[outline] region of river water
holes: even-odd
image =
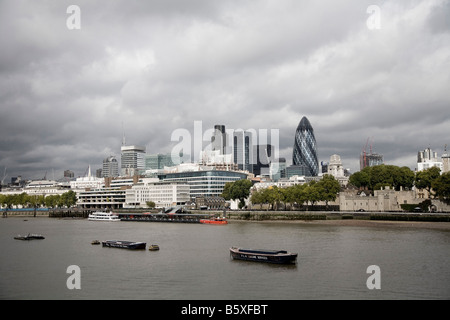
[[[228,225],[210,225],[148,222],[96,222],[76,219],[24,218],[0,218],[0,299],[78,299],[245,300],[354,299],[450,299],[450,231],[420,228],[340,226],[301,223],[267,223],[230,221]],[[300,254],[296,265],[277,265],[231,260],[229,254],[231,245],[257,249],[283,249]],[[93,239],[142,241],[160,246],[160,251],[135,251],[91,245]],[[368,289],[366,282],[371,275],[366,269],[372,265],[379,266],[379,289]],[[67,280],[73,275],[66,270],[73,265],[79,266],[79,289],[68,290]],[[14,235],[40,232],[45,236],[44,240],[23,241],[13,240]]]

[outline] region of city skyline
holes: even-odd
[[[290,161],[295,127],[305,115],[313,125],[319,161],[327,161],[333,153],[340,155],[344,167],[359,172],[359,158],[367,139],[371,138],[373,151],[383,155],[384,163],[415,168],[418,151],[430,148],[441,157],[446,144],[450,145],[449,80],[446,70],[450,70],[450,3],[444,0],[391,2],[352,1],[337,5],[332,1],[319,4],[283,0],[258,3],[247,1],[189,1],[115,2],[79,1],[80,29],[68,29],[70,2],[42,3],[6,0],[0,4],[0,44],[3,50],[0,60],[0,175],[6,167],[7,179],[20,175],[26,179],[36,179],[53,174],[60,176],[68,169],[80,176],[88,167],[101,168],[103,159],[113,155],[119,160],[123,130],[126,134],[128,144],[145,146],[148,154],[171,153],[171,133],[178,128],[192,130],[194,121],[203,121],[203,128],[213,128],[218,123],[234,129],[278,129],[280,134],[280,156]],[[380,11],[379,27],[371,24],[374,13],[367,8],[373,5]]]

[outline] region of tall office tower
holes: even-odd
[[[226,144],[227,146],[226,139],[226,135],[225,126],[223,125],[215,125],[214,128],[214,132],[211,138],[212,150],[213,151],[215,151],[220,150],[220,154],[226,154]]]
[[[119,176],[118,162],[116,158],[113,156],[109,156],[103,160],[102,173],[102,177],[115,177]]]
[[[253,173],[253,167],[254,161],[253,154],[254,138],[251,132],[240,130],[236,130],[233,135],[233,160],[236,165],[237,163],[239,170],[246,170]]]
[[[257,144],[254,149],[254,158],[256,161],[253,167],[253,172],[255,175],[261,175],[270,176],[270,166],[271,162],[275,160],[278,161],[278,159],[274,159],[273,156],[274,150],[274,146],[267,144],[261,145]]]
[[[442,173],[445,173],[450,171],[450,156],[447,152],[447,145],[445,145],[444,155],[443,153],[442,158],[442,162],[443,164]]]
[[[129,146],[122,145],[121,150],[121,176],[129,176],[138,175],[145,170],[145,147],[133,145]]]
[[[315,141],[314,131],[309,121],[306,117],[303,117],[300,122],[296,130],[293,151],[293,166],[300,167],[304,171],[302,175],[309,176],[317,176],[319,172],[319,164],[317,154],[316,139]]]

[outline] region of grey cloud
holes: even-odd
[[[374,150],[385,155],[385,161],[414,167],[417,150],[430,146],[439,153],[449,136],[448,89],[450,80],[444,71],[450,69],[448,58],[450,47],[447,18],[448,1],[407,1],[400,3],[380,2],[382,29],[373,31],[366,28],[367,8],[374,1],[352,1],[337,5],[332,1],[319,4],[313,1],[157,1],[78,1],[81,11],[81,30],[68,30],[65,26],[69,1],[47,2],[6,1],[0,2],[0,135],[0,171],[5,165],[12,174],[32,177],[45,171],[70,169],[81,174],[89,164],[100,168],[102,159],[112,154],[119,155],[123,123],[128,143],[146,145],[149,152],[171,152],[171,132],[179,127],[192,130],[194,121],[202,120],[204,131],[216,124],[224,124],[228,128],[280,129],[280,154],[290,161],[295,129],[302,116],[307,116],[314,127],[321,160],[327,161],[332,153],[340,154],[345,166],[358,171],[358,156],[368,137],[374,137]]]

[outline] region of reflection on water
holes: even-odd
[[[0,299],[268,299],[450,299],[450,271],[449,266],[450,233],[446,231],[387,227],[359,227],[277,223],[231,222],[225,226],[137,222],[104,223],[81,220],[38,218],[30,219],[9,218],[0,220],[0,273]],[[296,265],[279,265],[232,260],[228,249],[233,246],[261,249],[281,249],[299,253]],[[159,251],[134,251],[91,245],[93,239],[142,241],[161,246]],[[378,265],[381,270],[381,290],[369,290],[365,283],[369,276],[366,272],[368,265]],[[68,290],[66,268],[71,265],[79,265],[81,272],[81,290]],[[20,241],[12,239],[16,234],[39,233],[45,235],[46,239],[37,241]]]

